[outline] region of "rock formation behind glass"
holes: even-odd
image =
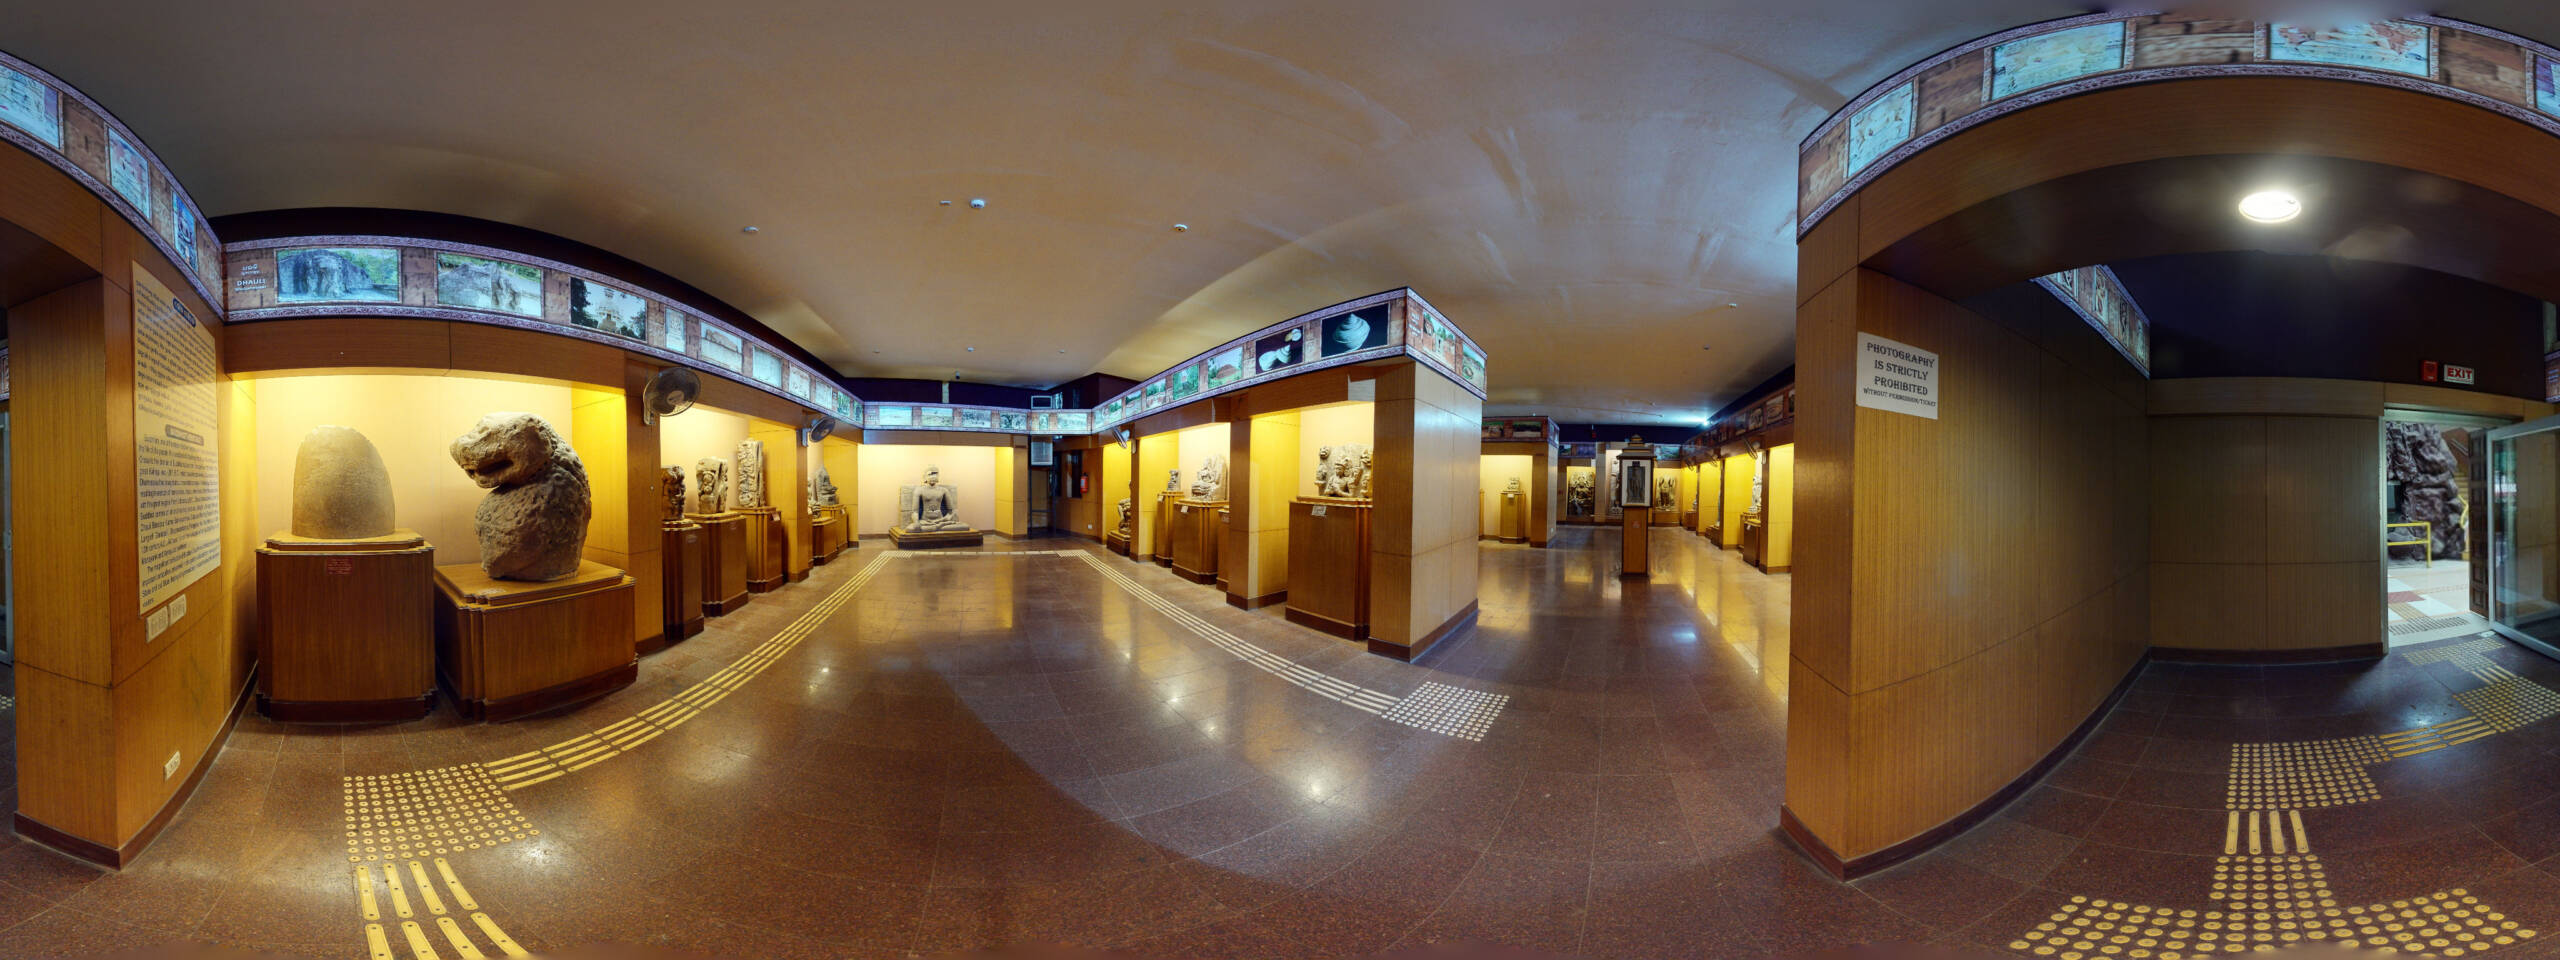
[[[387,470],[376,448],[360,432],[345,426],[323,425],[314,428],[302,441],[296,454],[290,534],[313,539],[346,540],[385,536],[393,531],[395,520],[394,499]]]
[[[475,511],[482,569],[495,579],[547,581],[568,576],[578,571],[591,511],[591,493],[581,461],[569,444],[539,417],[529,413],[491,413],[450,446],[453,459],[480,486],[491,491]]]

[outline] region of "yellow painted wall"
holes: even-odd
[[[957,512],[962,521],[979,530],[997,530],[997,447],[866,443],[859,445],[857,521],[861,536],[885,536],[898,521],[898,487],[920,483],[927,464],[940,467],[942,483],[957,488]]]
[[[1793,469],[1795,448],[1793,443],[1769,448],[1769,477],[1765,493],[1766,553],[1764,564],[1771,569],[1792,567],[1792,542],[1794,531],[1794,508]]]
[[[302,440],[314,427],[325,424],[351,427],[364,434],[380,452],[390,476],[397,525],[417,531],[436,547],[438,564],[472,563],[480,558],[473,513],[486,494],[452,461],[448,446],[490,412],[517,411],[535,413],[579,447],[572,433],[572,390],[567,384],[441,376],[359,374],[258,379],[254,416],[257,471],[255,531],[260,538],[290,529],[294,461]]]
[[[1230,459],[1230,436],[1229,425],[1224,423],[1211,423],[1185,428],[1175,432],[1178,452],[1178,465],[1182,470],[1182,488],[1186,496],[1199,475],[1199,469],[1210,456]],[[1230,463],[1227,468],[1232,471],[1236,466]]]
[[[1297,477],[1294,487],[1297,496],[1316,496],[1316,456],[1322,447],[1357,444],[1375,447],[1375,415],[1373,402],[1351,401],[1299,409],[1299,446],[1295,469]]]
[[[1758,468],[1754,456],[1746,454],[1726,458],[1723,462],[1724,495],[1721,546],[1737,549],[1741,542],[1741,517],[1750,507],[1752,479]]]
[[[735,450],[749,435],[749,417],[698,404],[684,413],[659,419],[661,466],[679,466],[685,469],[688,501],[698,492],[696,468],[701,458],[712,457],[729,464],[731,468],[731,490],[722,503],[723,510],[735,505]],[[850,491],[850,484],[839,478],[838,485]]]
[[[1088,458],[1099,458],[1100,465],[1096,474],[1095,496],[1100,502],[1100,511],[1093,530],[1080,532],[1104,538],[1116,529],[1120,519],[1117,512],[1119,500],[1129,497],[1134,453],[1132,446],[1110,443],[1088,453]]]
[[[1529,499],[1534,489],[1532,484],[1533,456],[1519,454],[1487,454],[1480,457],[1481,464],[1478,491],[1480,514],[1479,535],[1499,537],[1505,534],[1500,525],[1503,494],[1512,479],[1519,480],[1521,522],[1519,535],[1526,536],[1532,508]]]
[[[858,496],[860,471],[859,464],[861,443],[843,436],[835,436],[821,441],[819,452],[820,463],[828,470],[831,480],[837,487],[839,502],[845,511],[849,522],[853,522],[860,498]]]
[[[1137,438],[1135,457],[1136,489],[1133,506],[1137,516],[1131,547],[1131,557],[1144,560],[1162,552],[1169,556],[1169,544],[1163,551],[1158,550],[1159,502],[1167,494],[1164,480],[1168,470],[1178,469],[1179,437],[1169,433]]]
[[[1300,495],[1302,467],[1300,455],[1304,436],[1302,413],[1291,411],[1254,417],[1250,423],[1248,440],[1251,452],[1249,495],[1252,503],[1230,523],[1242,525],[1247,546],[1241,551],[1242,569],[1227,572],[1232,593],[1249,598],[1259,598],[1288,589],[1288,529],[1291,502]]]
[[[993,457],[991,470],[995,491],[993,506],[995,513],[994,530],[1005,535],[1020,537],[1026,532],[1029,512],[1028,463],[1027,445],[990,448]],[[1027,444],[1026,438],[1015,438],[1015,444]]]

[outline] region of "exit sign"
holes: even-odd
[[[2473,367],[2445,364],[2442,368],[2443,379],[2447,383],[2452,384],[2473,385],[2476,381],[2476,374]]]

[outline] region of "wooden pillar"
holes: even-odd
[[[1409,660],[1471,623],[1475,615],[1479,547],[1475,535],[1479,510],[1474,496],[1481,473],[1481,400],[1438,373],[1410,362],[1381,368],[1375,382],[1371,607],[1370,651]]]
[[[802,434],[797,424],[787,424],[756,418],[749,421],[749,439],[762,441],[765,448],[766,504],[776,510],[785,541],[783,552],[787,579],[794,582],[805,579],[811,566],[810,556],[811,531],[806,502],[806,452],[801,442]]]
[[[642,424],[642,390],[658,366],[627,361],[622,383],[609,387],[573,385],[571,441],[584,464],[590,484],[593,508],[584,556],[589,560],[623,570],[637,581],[631,593],[635,650],[652,651],[665,645],[663,608],[665,584],[662,552],[659,434],[655,424]]]

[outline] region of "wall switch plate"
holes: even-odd
[[[164,765],[164,781],[172,779],[178,770],[181,762],[181,752],[175,750]]]

